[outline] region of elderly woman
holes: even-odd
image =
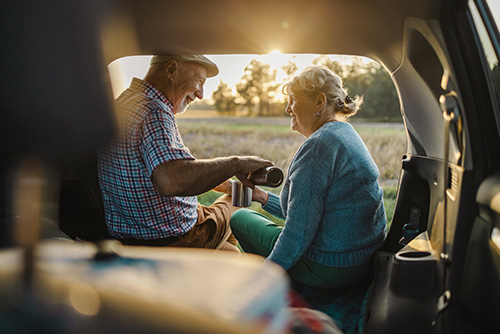
[[[362,98],[351,99],[347,94],[339,77],[324,66],[310,66],[284,86],[283,91],[289,100],[285,112],[291,116],[291,128],[307,138],[295,155],[289,167],[286,179],[279,197],[258,187],[253,190],[253,200],[261,203],[263,208],[272,215],[286,220],[283,228],[271,222],[265,217],[251,210],[238,210],[231,218],[231,228],[244,251],[261,255],[283,267],[289,274],[295,284],[317,288],[341,288],[351,286],[362,280],[370,272],[372,256],[385,240],[386,219],[383,201],[383,193],[377,181],[379,174],[377,167],[361,138],[346,120],[358,111]]]

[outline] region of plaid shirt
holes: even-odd
[[[125,129],[112,144],[101,151],[98,158],[99,181],[103,197],[106,221],[109,232],[116,238],[156,239],[182,235],[191,230],[197,219],[197,197],[164,197],[155,188],[152,182],[152,174],[155,168],[168,161],[182,159],[195,159],[188,148],[184,146],[173,113],[173,107],[163,94],[152,85],[135,77],[129,88],[117,98],[118,107],[126,120]]]

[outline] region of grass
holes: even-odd
[[[289,164],[294,154],[304,140],[302,136],[290,130],[288,118],[239,118],[223,117],[212,119],[178,119],[179,128],[184,142],[197,158],[209,158],[232,155],[256,155],[272,161],[276,165],[286,171]],[[379,169],[380,173],[379,181],[384,191],[384,201],[388,220],[392,219],[397,191],[397,184],[401,167],[401,157],[405,151],[406,140],[404,127],[400,124],[370,123],[355,123],[351,123],[364,141]],[[220,194],[212,191],[199,196],[200,203],[207,205],[211,204]],[[268,216],[256,203],[251,208]],[[268,188],[279,195],[280,188]],[[282,221],[273,218],[277,223],[282,224]]]
[[[294,154],[303,141],[303,137],[291,131],[287,125],[238,124],[228,123],[184,122],[180,121],[179,126],[183,140],[197,158],[211,158],[220,156],[235,155],[256,155],[272,161],[277,166],[285,170]]]

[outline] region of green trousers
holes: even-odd
[[[233,234],[239,242],[242,249],[246,252],[256,254],[265,257],[269,256],[283,228],[272,222],[266,217],[254,211],[246,209],[240,209],[232,215],[230,223]],[[371,273],[373,260],[371,259],[359,265],[352,267],[332,267],[319,264],[302,258],[296,265],[287,271],[292,280],[308,286],[319,288],[342,288],[354,285]]]

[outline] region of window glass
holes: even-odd
[[[495,53],[494,48],[490,40],[489,36],[479,12],[473,1],[469,1],[469,5],[474,22],[487,60],[488,64],[491,69],[498,67],[498,59]]]
[[[499,60],[493,44],[491,40],[485,25],[479,11],[473,0],[469,1],[469,6],[471,13],[484,53],[488,67],[493,98],[496,100],[496,104],[498,107],[500,100],[500,75]],[[494,3],[498,6],[498,1],[497,0],[493,1],[489,1],[490,4]],[[499,123],[498,114],[497,112],[497,123]]]
[[[498,25],[500,22],[500,1],[496,0],[487,0],[486,3],[487,3],[491,13],[496,23],[497,31],[498,29]]]

